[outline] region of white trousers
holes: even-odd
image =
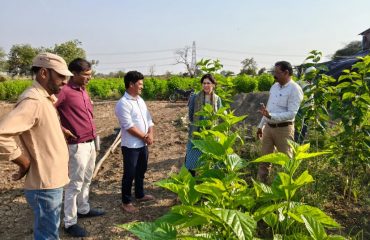
[[[94,141],[92,141],[87,143],[71,144],[68,145],[69,153],[69,174],[70,182],[65,186],[64,207],[64,223],[66,228],[77,223],[77,212],[81,214],[85,214],[90,211],[89,198],[89,188],[92,178],[95,166],[96,153],[95,148]]]

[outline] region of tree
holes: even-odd
[[[0,47],[0,72],[5,71],[6,67],[6,54],[4,50],[2,50],[4,49]]]
[[[223,70],[219,73],[222,75],[226,77],[233,76],[236,74],[232,71],[228,70]]]
[[[152,79],[153,79],[153,78],[155,74],[155,65],[151,65],[149,69],[149,74]]]
[[[82,45],[82,44],[79,40],[75,39],[76,40],[71,40],[61,44],[60,45],[56,44],[52,52],[64,58],[68,65],[72,60],[74,60],[76,58],[86,58],[86,55],[85,50],[78,46]]]
[[[342,58],[347,56],[351,56],[357,53],[362,50],[362,45],[361,41],[352,41],[346,45],[341,49],[337,50],[332,57],[333,60],[342,59]]]
[[[16,74],[25,75],[29,75],[30,73],[30,69],[32,62],[33,58],[38,54],[38,50],[34,48],[30,47],[32,46],[28,44],[22,44],[20,45],[13,45],[8,55],[8,72],[13,76],[18,75]]]
[[[252,58],[248,58],[244,59],[241,63],[242,64],[242,68],[239,74],[256,75],[257,69],[257,64],[253,57]]]
[[[188,46],[183,47],[185,48],[176,51],[175,54],[177,55],[176,64],[184,64],[186,67],[188,75],[193,78],[195,75],[195,69],[192,68],[191,63],[191,59],[189,62],[190,55],[189,57],[190,47]]]
[[[260,69],[259,68],[258,75],[264,74],[266,72],[266,68],[264,67]]]

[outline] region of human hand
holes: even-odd
[[[257,134],[257,139],[261,139],[262,137],[262,130],[263,129],[259,128],[257,130],[256,136]]]
[[[11,161],[14,163],[19,166],[18,172],[12,175],[12,180],[15,181],[19,180],[24,177],[27,173],[30,167],[30,161],[25,155],[21,154],[19,157]]]
[[[154,142],[154,138],[152,133],[148,133],[144,138],[145,143],[148,145],[152,145]]]
[[[271,117],[267,109],[264,104],[265,103],[260,103],[260,109],[257,111],[259,112],[264,116],[270,119]]]
[[[12,179],[13,181],[17,181],[21,179],[25,176],[29,169],[29,168],[26,169],[22,167],[19,167],[18,172],[17,172],[12,175]]]
[[[77,139],[77,138],[71,131],[67,129],[63,129],[63,132],[66,138],[69,139],[67,138]]]

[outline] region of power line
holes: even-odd
[[[150,59],[136,60],[121,62],[104,62],[100,63],[99,61],[99,65],[104,65],[119,64],[123,64],[139,62],[157,61],[167,60],[172,59],[176,59],[173,57],[168,57],[164,58],[154,58]]]
[[[169,52],[169,51],[173,52],[179,49],[163,49],[161,50],[156,50],[138,51],[134,51],[120,52],[108,53],[110,52],[104,53],[89,53],[88,55],[98,56],[109,55],[122,55],[139,54],[154,53]]]
[[[208,51],[215,52],[229,53],[238,54],[254,55],[269,56],[280,57],[278,56],[291,57],[304,57],[307,55],[301,55],[285,54],[267,53],[250,52],[238,51],[228,50],[218,49],[202,48],[198,48],[198,50]]]

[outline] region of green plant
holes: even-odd
[[[257,77],[258,87],[256,88],[260,91],[269,91],[271,87],[274,83],[274,77],[270,74],[264,73],[258,76]]]
[[[307,170],[303,171],[298,177],[300,163],[310,158],[320,156],[328,152],[322,152],[308,153],[310,145],[307,144],[300,146],[293,142],[290,142],[293,152],[293,157],[291,158],[282,153],[275,153],[263,156],[251,162],[258,163],[264,162],[275,164],[282,167],[282,171],[279,171],[271,186],[266,185],[257,181],[253,181],[257,197],[256,201],[259,206],[254,212],[253,216],[257,220],[263,220],[272,230],[273,235],[280,235],[297,239],[294,235],[299,233],[299,239],[308,238],[307,234],[300,230],[303,224],[311,237],[315,239],[344,239],[343,237],[337,236],[327,236],[324,227],[333,228],[337,228],[341,226],[318,208],[311,206],[295,200],[296,193],[304,186],[314,181],[314,180]]]
[[[239,75],[236,77],[234,79],[236,89],[238,92],[242,92],[247,93],[255,91],[257,88],[257,81],[255,77],[243,74],[244,75]]]
[[[344,70],[342,75],[338,79],[339,83],[336,87],[337,92],[340,97],[333,102],[332,107],[335,111],[341,113],[336,116],[340,119],[341,131],[333,137],[331,146],[336,153],[334,157],[343,165],[343,170],[346,176],[346,186],[344,190],[344,195],[348,200],[352,196],[356,201],[358,189],[353,189],[355,176],[359,177],[361,172],[366,176],[366,169],[370,164],[370,116],[369,112],[370,106],[369,84],[370,62],[370,56],[366,56],[357,63],[352,66],[352,70]]]

